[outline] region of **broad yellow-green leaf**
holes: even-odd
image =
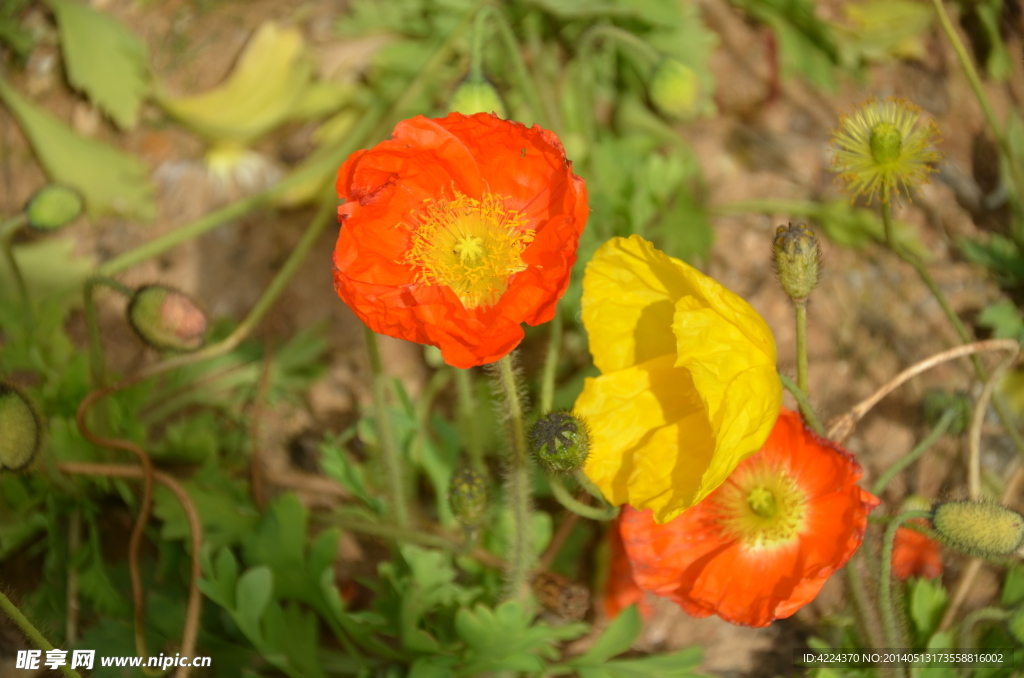
[[[107,214],[117,214],[125,217],[150,220],[156,216],[156,208],[146,166],[137,158],[101,142],[80,136],[47,111],[33,104],[19,94],[5,81],[0,78],[0,98],[11,111],[28,138],[37,157],[52,181],[66,184],[78,190],[85,199],[87,212],[93,218]]]
[[[74,293],[95,266],[93,260],[75,255],[75,240],[70,237],[52,237],[28,244],[17,246],[13,249],[14,258],[25,280],[27,290],[32,299],[39,301]],[[14,299],[15,289],[13,278],[4,258],[0,256],[0,303],[9,303]]]
[[[132,32],[109,16],[91,9],[88,4],[72,0],[47,0],[55,14],[59,29],[65,68],[69,82],[74,87],[85,92],[91,101],[106,113],[122,129],[130,129],[136,125],[141,102],[149,94],[150,86],[147,49],[144,43]]]
[[[303,99],[312,77],[312,65],[306,55],[302,35],[296,28],[280,28],[275,22],[266,22],[259,27],[247,45],[227,81],[216,88],[200,95],[175,97],[159,94],[158,102],[167,113],[211,142],[246,144],[260,137],[290,117]]]
[[[854,59],[878,60],[888,57],[919,59],[924,58],[926,49],[923,39],[929,30],[933,20],[933,11],[929,5],[907,0],[870,0],[866,2],[844,4],[843,9],[852,28],[836,27],[841,33],[845,33],[851,44],[846,50],[852,51]]]

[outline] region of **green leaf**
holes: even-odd
[[[959,245],[966,258],[973,263],[984,266],[997,275],[1001,284],[1007,287],[1017,286],[1024,278],[1024,261],[1013,242],[1007,238],[999,236],[992,236],[986,244],[976,240],[960,240]]]
[[[350,460],[344,447],[345,439],[341,436],[332,436],[328,435],[321,444],[319,449],[321,453],[320,463],[325,474],[339,483],[372,510],[382,516],[384,512],[384,504],[380,499],[371,495],[367,490],[363,466]]]
[[[669,654],[631,659],[610,661],[600,667],[595,667],[604,672],[599,674],[591,673],[592,669],[583,669],[579,671],[581,678],[594,678],[598,675],[609,678],[686,678],[696,675],[692,672],[698,668],[702,660],[702,650],[699,646],[680,650]]]
[[[1006,575],[1002,589],[1000,600],[1001,606],[1010,607],[1018,605],[1024,601],[1024,565],[1017,563],[1013,563],[1009,568]]]
[[[51,180],[68,185],[78,190],[85,199],[88,215],[93,218],[109,214],[152,221],[157,212],[146,166],[142,161],[107,144],[80,136],[47,111],[31,103],[19,94],[4,80],[0,78],[0,98],[9,109],[28,138],[40,162]]]
[[[145,43],[128,29],[110,17],[91,8],[87,4],[70,0],[47,0],[55,14],[59,29],[66,73],[72,86],[85,92],[93,103],[103,110],[122,130],[136,127],[141,103],[150,91],[148,56]]]
[[[1024,337],[1024,315],[1018,307],[1011,300],[1003,299],[985,307],[978,316],[976,321],[979,326],[990,328],[994,336],[998,338],[1013,338],[1019,340]]]
[[[69,236],[47,238],[13,248],[14,258],[24,278],[30,297],[37,301],[55,298],[67,303],[80,300],[81,283],[91,274],[94,267],[93,259],[79,256],[75,252],[76,246],[75,239]],[[5,257],[0,257],[0,301],[14,301],[16,289]]]
[[[940,582],[923,579],[911,579],[908,583],[908,616],[916,631],[916,638],[923,639],[931,637],[936,630],[948,602],[948,595]]]
[[[669,0],[531,0],[532,3],[559,17],[567,19],[608,17],[639,20],[652,25],[674,27],[680,23],[679,3]]]
[[[238,579],[235,597],[236,605],[234,618],[239,627],[254,644],[258,646],[263,644],[260,622],[267,605],[270,600],[273,588],[273,575],[269,567],[259,566],[248,570]]]
[[[413,662],[408,673],[406,678],[453,678],[452,668],[457,662],[456,658],[440,656],[434,656],[420,658]]]
[[[600,637],[587,652],[568,663],[572,666],[594,666],[603,664],[609,659],[629,650],[642,630],[643,623],[635,603],[622,611],[604,631]]]
[[[587,624],[570,624],[556,628],[542,624],[530,625],[534,617],[523,610],[522,606],[514,601],[506,601],[493,610],[485,605],[478,605],[472,610],[461,608],[456,615],[455,622],[456,631],[467,646],[467,662],[458,673],[462,676],[475,676],[488,671],[503,670],[538,672],[544,670],[544,664],[539,655],[548,657],[557,656],[552,644],[576,637],[588,630]]]

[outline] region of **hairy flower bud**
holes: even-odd
[[[530,430],[530,448],[538,465],[549,473],[564,473],[574,471],[583,467],[589,454],[590,438],[589,428],[583,419],[567,411],[553,411],[541,417]]]
[[[139,288],[133,295],[128,307],[128,318],[129,322],[143,341],[160,350],[187,352],[196,350],[202,346],[207,326],[206,315],[189,296],[181,292],[162,285],[151,285]]]
[[[491,83],[484,79],[477,81],[467,79],[458,85],[449,102],[449,110],[467,115],[472,115],[478,113],[493,113],[500,118],[507,118],[507,113],[505,105],[500,95]]]
[[[954,415],[947,429],[948,435],[959,436],[966,432],[970,424],[973,413],[973,403],[970,395],[965,392],[959,391],[951,393],[940,389],[932,389],[927,392],[921,402],[921,411],[922,417],[928,426],[933,427],[937,425],[947,410],[951,408],[954,410]]]
[[[83,201],[81,195],[73,189],[62,185],[50,184],[38,190],[31,198],[25,208],[25,214],[31,227],[39,230],[48,231],[57,230],[64,227],[78,217],[83,208]]]
[[[449,488],[449,503],[455,518],[462,524],[470,527],[478,525],[482,522],[487,504],[487,484],[486,479],[482,473],[470,467],[461,467],[455,471],[450,481]]]
[[[39,449],[42,437],[40,423],[32,406],[25,396],[11,386],[0,383],[0,471],[9,470],[17,471],[26,467],[34,458]]]
[[[690,67],[673,57],[666,57],[656,67],[649,86],[651,100],[662,113],[675,118],[686,119],[694,117],[698,111],[698,104],[701,92],[701,84],[696,72]]]
[[[787,226],[778,226],[773,243],[774,264],[780,281],[785,291],[795,302],[805,301],[819,281],[821,253],[820,246],[814,232],[805,224],[791,224]]]
[[[1024,543],[1024,516],[1013,510],[995,503],[961,500],[941,503],[934,507],[932,521],[936,532],[947,545],[970,555],[981,557],[992,557],[1011,554],[1019,550]]]

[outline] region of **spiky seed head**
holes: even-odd
[[[996,503],[963,500],[938,503],[933,510],[932,521],[936,532],[944,543],[967,554],[979,557],[994,557],[1014,554],[1024,545],[1024,516],[1013,510]]]
[[[191,297],[175,289],[161,285],[148,285],[136,290],[128,306],[128,321],[143,341],[160,350],[183,352],[195,351],[202,346],[208,323],[205,314]]]
[[[818,283],[820,272],[821,251],[819,243],[813,231],[805,224],[790,224],[778,227],[773,242],[774,265],[782,287],[790,298],[799,303],[805,301]]]
[[[38,453],[42,438],[41,424],[29,400],[20,391],[9,385],[0,382],[0,472],[7,470],[17,471],[27,467]]]
[[[589,454],[590,438],[589,427],[582,418],[569,411],[552,411],[541,417],[532,427],[529,434],[530,448],[538,465],[549,473],[567,473],[583,468]]]
[[[486,477],[480,472],[470,466],[463,466],[456,470],[449,483],[449,503],[455,518],[466,527],[478,526],[483,520],[487,505],[487,484]]]

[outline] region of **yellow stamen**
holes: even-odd
[[[774,465],[761,462],[752,465],[734,475],[722,488],[718,504],[721,514],[720,523],[725,531],[749,549],[776,548],[792,543],[803,528],[806,509],[806,497],[789,474]]]
[[[417,267],[416,280],[427,284],[448,286],[467,309],[494,305],[506,291],[511,276],[526,269],[521,254],[535,237],[535,230],[524,228],[526,221],[517,211],[507,209],[501,197],[486,192],[479,201],[456,191],[454,199],[428,200],[411,229],[411,245],[402,263]]]

